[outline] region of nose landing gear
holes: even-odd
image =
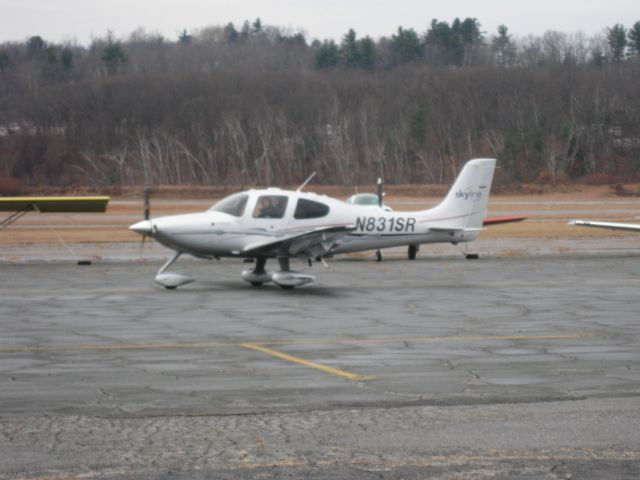
[[[179,286],[190,283],[195,281],[195,278],[181,274],[166,272],[167,269],[181,256],[182,252],[176,252],[174,256],[163,265],[156,275],[155,282],[167,289],[175,289]]]

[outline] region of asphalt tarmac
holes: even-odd
[[[274,285],[253,288],[241,281],[242,262],[230,260],[215,262],[180,260],[174,270],[195,275],[199,281],[169,292],[153,284],[158,263],[118,261],[79,266],[71,262],[3,263],[0,267],[0,479],[303,478],[640,479],[640,255],[627,252],[598,255],[481,256],[480,260],[466,260],[461,256],[420,256],[418,261],[335,259],[328,268],[293,266],[317,276],[317,283],[285,292]]]

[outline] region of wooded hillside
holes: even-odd
[[[640,21],[627,30],[622,24],[607,28],[601,36],[548,32],[541,37],[513,38],[504,25],[494,34],[485,34],[476,19],[454,20],[451,24],[434,20],[422,33],[400,27],[393,35],[376,40],[348,31],[339,44],[329,40],[309,42],[304,34],[262,24],[259,20],[241,26],[209,27],[168,39],[140,30],[121,40],[109,34],[88,46],[53,44],[35,35],[25,42],[0,44],[0,177],[14,177],[26,185],[74,185],[107,186],[150,184],[295,184],[317,169],[316,183],[347,185],[370,182],[380,174],[389,183],[448,183],[465,160],[474,157],[497,156],[504,181],[544,181],[604,174],[637,181],[640,173]]]

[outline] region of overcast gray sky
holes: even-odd
[[[541,34],[549,29],[570,33],[581,31],[590,34],[600,32],[606,27],[620,22],[627,27],[640,20],[640,0],[536,0],[524,2],[515,0],[385,0],[236,0],[232,1],[204,0],[0,0],[0,41],[22,41],[33,35],[40,35],[46,40],[57,42],[73,40],[87,45],[94,36],[103,36],[109,29],[118,37],[125,37],[140,26],[150,32],[158,32],[170,39],[175,39],[178,32],[185,28],[190,31],[210,25],[222,25],[232,21],[238,26],[246,19],[252,20],[259,16],[263,23],[305,31],[310,39],[339,38],[350,28],[354,28],[359,36],[370,35],[375,38],[391,35],[399,26],[414,28],[421,33],[425,31],[432,18],[449,21],[455,18],[477,17],[486,33],[494,33],[498,25],[505,23],[514,35]]]

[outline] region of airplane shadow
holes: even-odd
[[[221,292],[237,292],[254,296],[263,295],[276,295],[296,298],[305,297],[339,298],[345,296],[344,289],[318,285],[308,285],[291,289],[283,289],[273,284],[269,284],[257,287],[251,286],[247,284],[235,282],[211,282],[199,281],[199,285],[191,285],[183,287],[185,291],[188,290],[192,292],[208,292],[212,293]]]

